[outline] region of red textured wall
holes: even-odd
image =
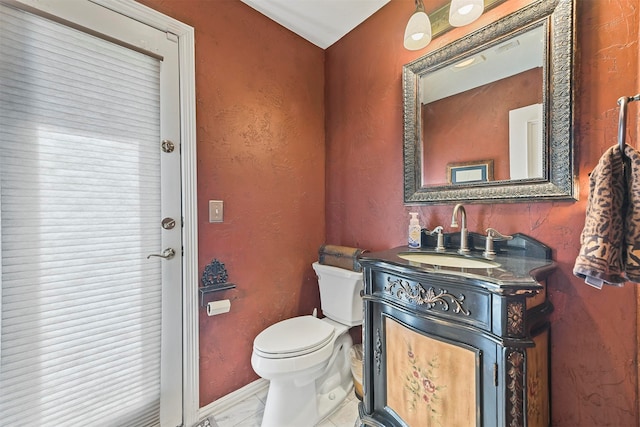
[[[423,139],[426,147],[423,151],[423,182],[433,185],[447,185],[447,165],[455,159],[455,162],[479,162],[485,160],[493,160],[494,164],[493,180],[508,180],[510,176],[509,159],[509,116],[507,111],[542,102],[542,68],[534,68],[524,72],[451,96],[427,104],[422,106]],[[477,132],[478,127],[482,127],[485,132]],[[464,141],[461,146],[457,141]]]
[[[552,425],[557,426],[637,426],[640,422],[638,413],[637,314],[636,285],[628,284],[623,288],[592,289],[571,274],[579,248],[579,236],[584,222],[589,174],[606,148],[616,142],[617,97],[639,93],[639,6],[636,0],[578,0],[575,93],[575,142],[580,185],[580,201],[468,205],[469,230],[482,232],[490,225],[505,233],[523,232],[549,245],[559,266],[548,282],[550,299],[556,308],[552,316],[551,360]],[[326,51],[327,179],[327,241],[377,250],[406,244],[408,211],[418,211],[425,226],[443,225],[449,230],[452,206],[403,206],[403,182],[401,66],[446,42],[446,37],[460,37],[467,29],[454,30],[422,51],[410,52],[401,47],[404,27],[414,8],[413,0],[393,0],[368,20]],[[640,120],[638,102],[629,106],[629,143],[640,147],[633,123]],[[492,11],[497,14],[515,2],[510,0]],[[474,27],[492,18],[488,12]]]
[[[311,266],[325,237],[325,195],[324,70],[324,51],[276,24],[238,0],[142,0],[144,4],[195,27],[196,68],[199,246],[200,272],[215,257],[226,265],[230,280],[238,287],[218,297],[231,299],[231,312],[210,318],[202,311],[200,318],[200,402],[203,406],[257,379],[250,365],[253,339],[264,328],[282,319],[311,312],[319,303],[316,278]],[[208,223],[208,200],[224,200],[224,223]]]

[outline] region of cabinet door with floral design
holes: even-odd
[[[404,326],[392,319],[385,318],[386,347],[385,351],[387,362],[386,370],[387,396],[387,406],[395,412],[409,427],[478,427],[480,418],[478,400],[479,389],[478,376],[480,352],[467,346],[455,345],[417,332]]]

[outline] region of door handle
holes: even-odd
[[[172,259],[175,255],[175,250],[172,248],[167,248],[160,254],[151,254],[147,256],[147,259],[150,259],[152,257],[159,257],[165,259]]]

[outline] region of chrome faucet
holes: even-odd
[[[468,237],[467,220],[466,213],[465,209],[462,204],[457,204],[454,208],[451,223],[451,227],[458,227],[457,215],[459,211],[461,218],[460,241],[460,247],[458,253],[465,255],[469,253],[470,251],[468,247]]]

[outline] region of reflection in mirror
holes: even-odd
[[[404,66],[403,71],[404,98],[405,203],[435,203],[453,201],[525,201],[535,199],[574,199],[575,172],[573,164],[571,82],[573,53],[573,4],[571,0],[539,0],[467,36]]]
[[[423,151],[422,186],[439,186],[444,184],[489,180],[488,176],[479,176],[474,180],[452,182],[448,174],[452,158],[458,163],[472,165],[480,159],[491,158],[494,164],[492,180],[505,180],[543,178],[542,104],[543,100],[544,26],[540,25],[530,30],[431,73],[427,73],[420,78],[420,87],[423,139],[427,148]],[[490,135],[488,139],[477,134],[479,128]],[[465,124],[461,126],[461,117]]]

